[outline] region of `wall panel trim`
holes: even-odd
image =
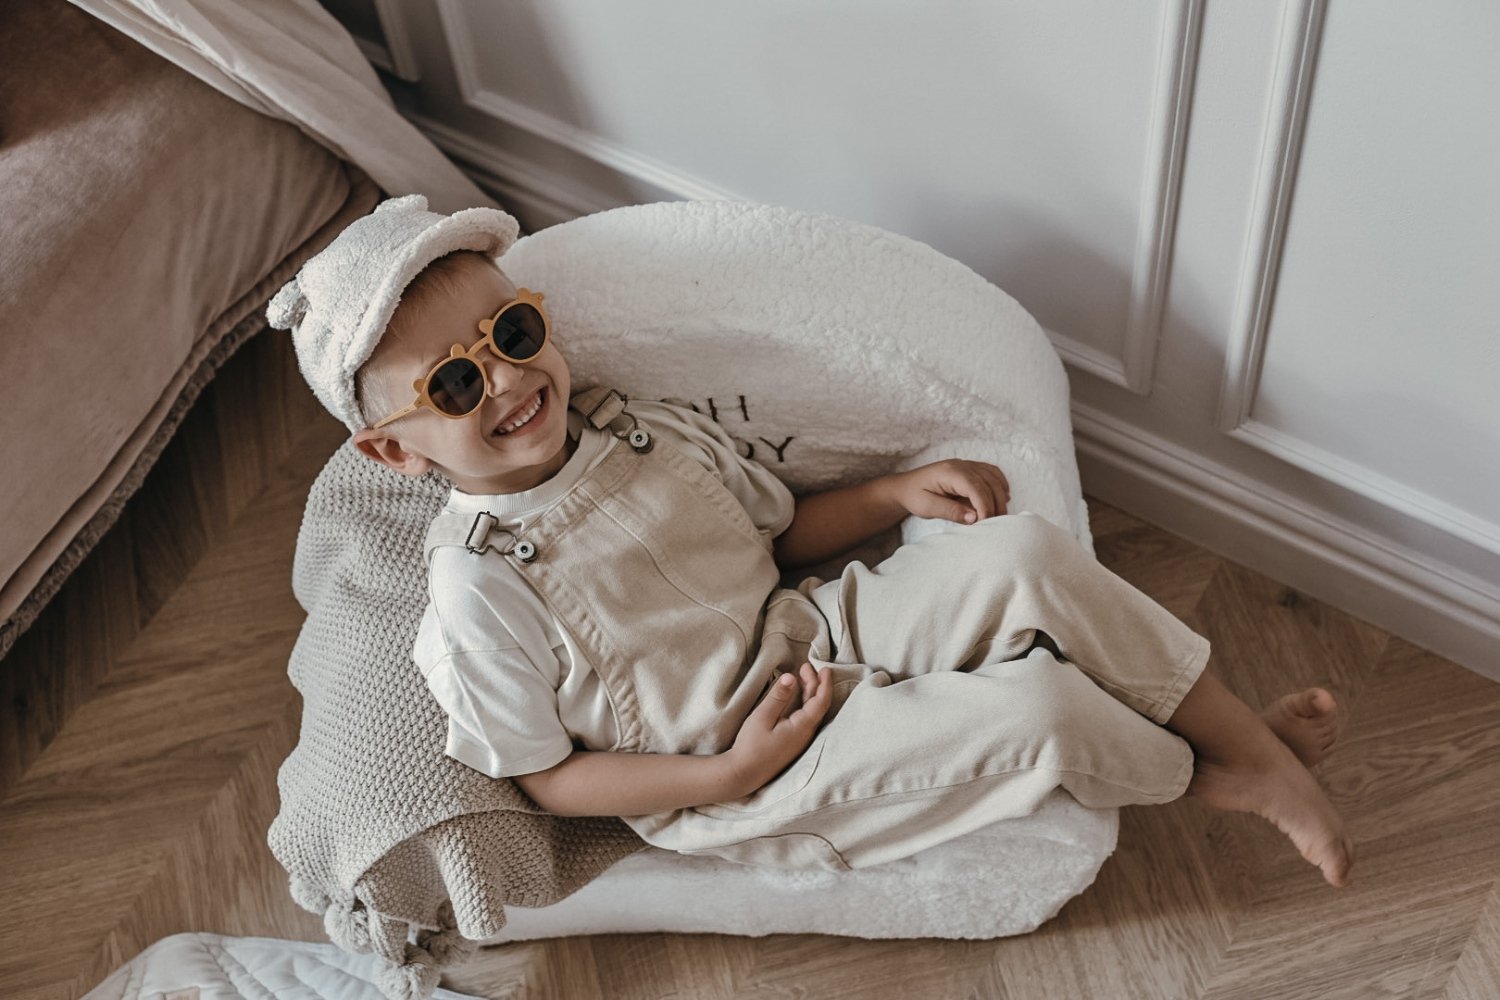
[[[408,110],[402,114],[446,154],[459,163],[470,177],[512,213],[525,218],[529,231],[624,205],[620,200],[607,197],[553,171],[546,171],[490,142],[484,141],[437,120]]]
[[[1420,521],[1471,544],[1500,555],[1500,526],[1473,515],[1412,487],[1264,423],[1249,418],[1227,436],[1251,445],[1280,459],[1377,502],[1403,515]]]
[[[469,40],[474,37],[463,0],[437,0],[437,10],[463,100],[471,108],[574,152],[633,179],[662,189],[683,200],[747,200],[742,196],[646,156],[588,130],[575,126],[482,86],[474,61],[474,50]]]
[[[1284,7],[1274,84],[1263,133],[1260,162],[1251,205],[1251,223],[1243,256],[1228,339],[1217,423],[1220,430],[1230,432],[1248,420],[1261,368],[1270,314],[1285,238],[1285,226],[1297,169],[1327,0],[1288,0]]]
[[[1158,348],[1174,239],[1176,212],[1180,194],[1181,174],[1201,32],[1202,0],[1170,0],[1164,5],[1162,35],[1159,43],[1155,94],[1147,142],[1148,161],[1144,173],[1122,362],[1112,380],[1138,394],[1150,394]]]
[[[1500,681],[1500,588],[1264,483],[1076,400],[1072,404],[1076,448],[1088,493],[1381,627]]]
[[[1287,220],[1299,165],[1327,0],[1289,0],[1284,7],[1275,79],[1262,142],[1261,160],[1252,205],[1252,225],[1243,257],[1229,339],[1217,424],[1230,437],[1474,545],[1500,555],[1500,526],[1457,508],[1437,498],[1358,463],[1344,459],[1296,435],[1255,420],[1251,414],[1260,382],[1273,302],[1285,244]]]

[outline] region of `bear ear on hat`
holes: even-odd
[[[309,303],[302,291],[297,277],[293,276],[276,294],[268,304],[266,314],[270,327],[280,330],[291,330],[303,320],[309,308]]]
[[[410,194],[405,196],[390,198],[382,202],[373,211],[378,212],[392,210],[410,210],[425,211],[428,207],[426,196],[419,194]]]

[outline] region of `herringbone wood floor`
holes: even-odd
[[[1435,998],[1495,1000],[1500,986],[1500,686],[1107,506],[1091,504],[1099,558],[1213,640],[1216,670],[1252,705],[1314,681],[1333,688],[1350,716],[1344,743],[1320,769],[1326,788],[1352,822],[1361,854],[1352,888],[1329,890],[1268,826],[1248,816],[1216,814],[1192,801],[1123,811],[1121,845],[1093,886],[1035,934],[991,942],[869,942],[825,937],[615,936],[520,944],[490,950],[446,984],[489,997],[627,998],[836,997],[881,998]],[[276,808],[275,770],[295,741],[298,703],[283,670],[302,617],[289,591],[289,570],[302,501],[315,473],[343,436],[297,379],[284,340],[268,333],[243,350],[211,387],[117,527],[0,667],[5,717],[0,744],[0,997],[76,998],[150,942],[183,929],[322,940],[320,922],[291,903],[263,836]]]

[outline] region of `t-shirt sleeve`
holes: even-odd
[[[681,436],[689,455],[704,464],[742,504],[759,530],[772,537],[779,535],[791,524],[795,511],[795,498],[780,479],[759,462],[743,456],[734,438],[715,420],[688,407],[664,402],[648,404],[643,416],[669,420]]]
[[[544,770],[564,760],[573,750],[573,743],[559,716],[555,678],[560,666],[556,663],[538,664],[520,641],[471,594],[460,589],[449,598],[451,605],[440,614],[437,602],[428,602],[411,656],[448,720],[447,755],[492,777],[508,777]]]
[[[426,676],[429,689],[446,713],[450,722],[446,750],[448,755],[494,778],[511,777],[548,769],[573,753],[572,742],[558,717],[556,693],[519,648],[499,650],[473,651],[446,654]]]

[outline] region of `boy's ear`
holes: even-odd
[[[432,466],[430,459],[415,452],[405,449],[399,440],[384,431],[365,428],[354,433],[352,439],[357,449],[368,458],[404,475],[419,476],[427,472]]]

